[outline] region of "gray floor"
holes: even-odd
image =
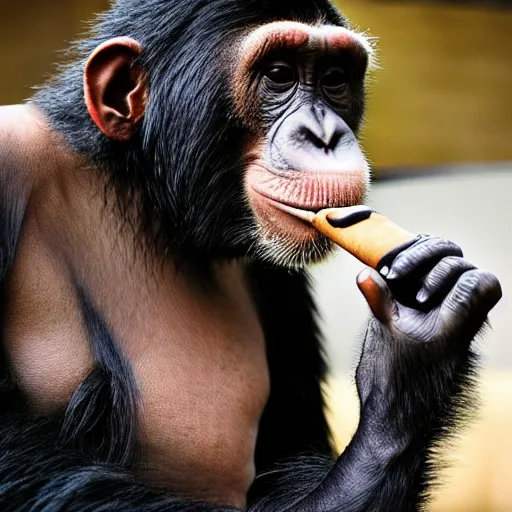
[[[381,182],[373,186],[368,204],[397,223],[414,232],[435,234],[454,240],[463,248],[466,257],[479,266],[491,270],[500,278],[504,292],[504,298],[491,314],[490,318],[493,329],[485,335],[484,341],[480,345],[485,356],[485,364],[491,368],[512,370],[512,310],[509,292],[512,288],[511,254],[512,250],[512,163],[504,165],[483,166],[441,175]],[[333,258],[313,269],[315,288],[328,350],[330,365],[335,376],[341,376],[354,371],[360,346],[359,342],[368,313],[367,307],[355,284],[356,275],[363,267],[357,260],[340,250]]]

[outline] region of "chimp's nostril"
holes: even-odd
[[[326,152],[335,150],[339,144],[343,136],[343,132],[340,131],[334,132],[330,141],[327,145],[326,148]]]
[[[306,126],[302,126],[299,130],[300,134],[298,139],[304,142],[312,144],[315,148],[323,150],[327,153],[336,149],[339,144],[344,133],[341,131],[336,131],[328,135],[324,133],[320,135],[314,132],[313,130]]]

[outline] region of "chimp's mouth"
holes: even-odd
[[[326,172],[290,171],[289,176],[278,175],[260,166],[253,166],[248,173],[248,185],[258,194],[274,204],[279,206],[286,211],[295,210],[311,213],[315,213],[323,209],[344,207],[358,205],[363,203],[366,195],[367,185],[367,174],[366,169],[350,172]]]

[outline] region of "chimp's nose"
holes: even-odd
[[[342,118],[327,105],[313,106],[309,105],[301,108],[289,115],[282,124],[278,127],[273,139],[271,150],[272,163],[276,169],[302,171],[335,172],[345,172],[358,171],[365,166],[365,160],[355,136],[353,132]]]
[[[327,152],[335,150],[345,134],[350,132],[345,122],[335,113],[331,109],[327,108],[322,105],[314,105],[312,109],[311,115],[307,115],[298,121],[296,131],[301,134],[305,141],[310,143],[317,148]]]

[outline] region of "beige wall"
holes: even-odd
[[[512,160],[512,10],[488,9],[423,1],[338,0],[338,3],[353,22],[379,38],[381,70],[376,73],[370,99],[367,127],[365,131],[366,147],[372,160],[377,167],[483,161]]]
[[[61,59],[57,52],[66,48],[66,41],[72,40],[83,28],[79,20],[88,20],[93,12],[101,12],[108,4],[107,0],[0,0],[0,62],[2,71],[0,85],[0,104],[18,103],[32,94],[30,87],[40,84],[53,70],[53,63]]]

